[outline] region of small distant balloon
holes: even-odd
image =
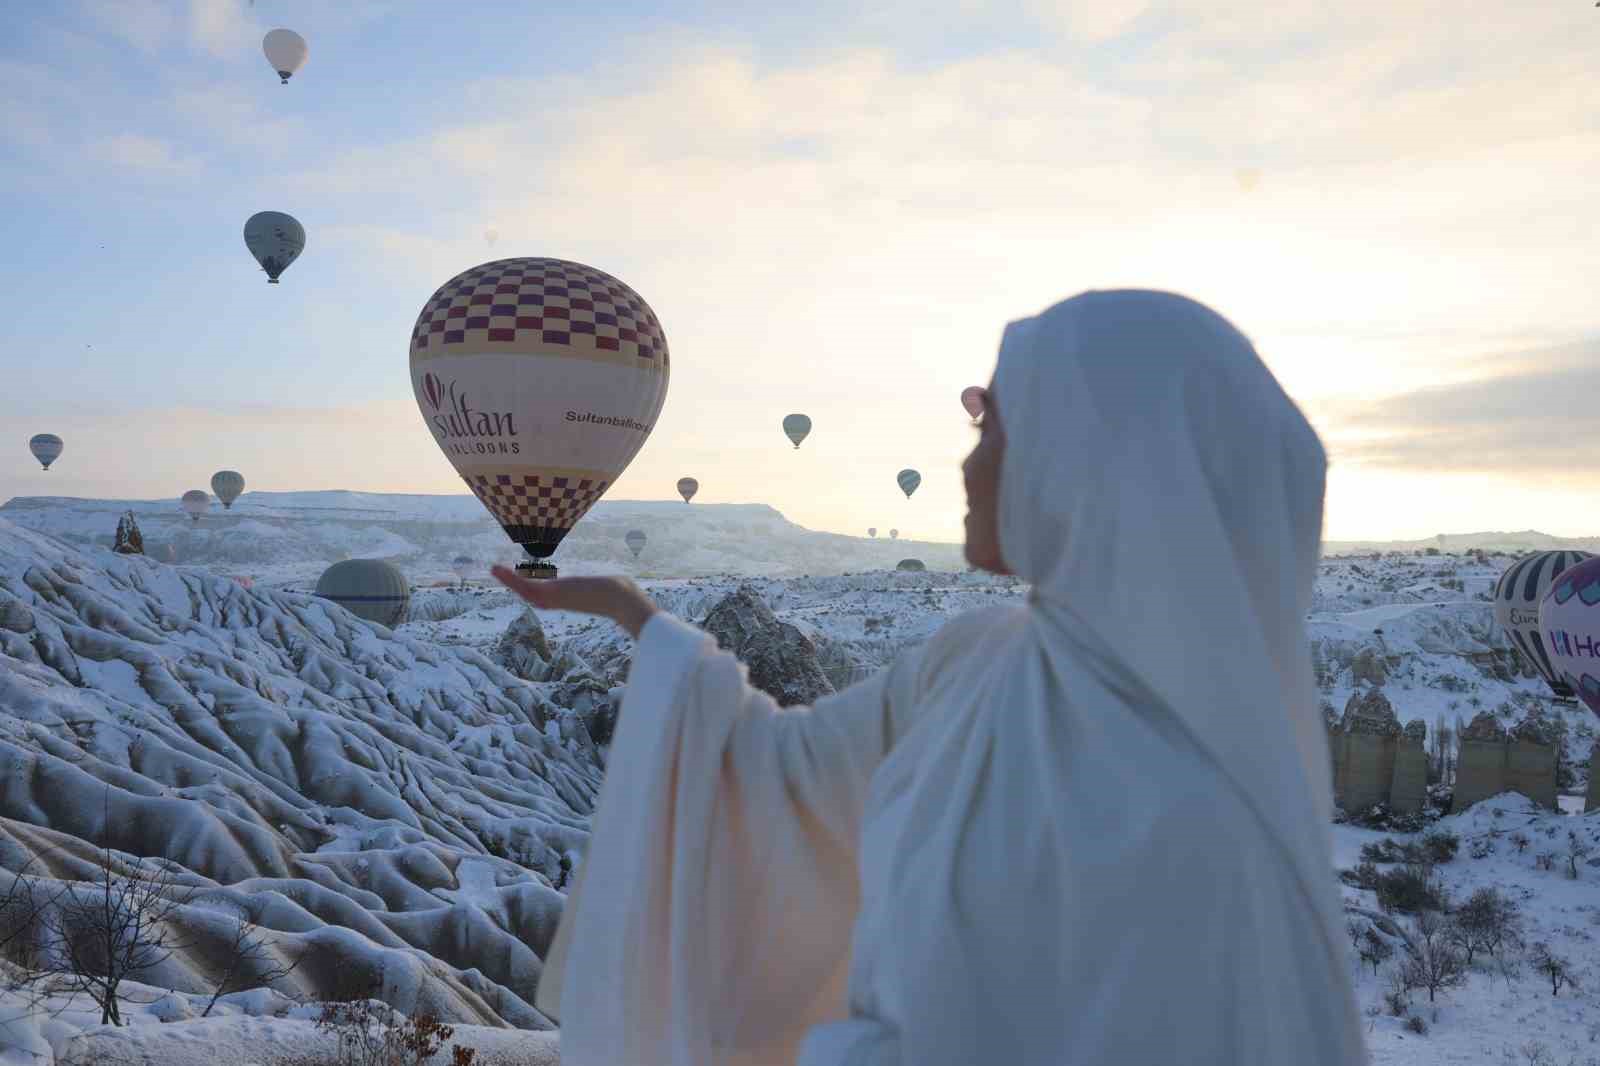
[[[282,84],[287,84],[291,76],[300,70],[308,56],[308,47],[303,37],[291,30],[278,28],[268,32],[263,39],[263,51],[272,69],[280,76]]]
[[[1241,190],[1245,192],[1253,191],[1261,181],[1261,172],[1254,168],[1242,168],[1235,171],[1235,178]]]
[[[452,571],[463,584],[468,576],[475,567],[475,561],[471,556],[462,554],[455,557],[451,564]]]
[[[253,588],[253,578],[248,576],[236,575],[232,578],[242,589],[249,590]]]
[[[206,513],[210,505],[210,496],[202,490],[190,490],[181,497],[181,505],[184,511],[191,517],[192,521],[198,522],[199,518]]]
[[[867,531],[870,538],[877,538],[877,527],[869,527]]]
[[[263,211],[251,216],[244,226],[244,238],[247,248],[268,276],[269,283],[278,284],[278,278],[303,252],[306,242],[305,231],[301,224],[291,216],[277,211]]]
[[[223,470],[214,474],[211,480],[212,491],[223,504],[225,509],[231,509],[232,503],[242,494],[245,484],[242,475],[235,471]]]
[[[492,228],[485,230],[484,236],[485,240],[489,247],[493,248],[499,237],[498,231]]]
[[[643,531],[635,529],[627,532],[624,539],[635,559],[639,557],[647,541],[646,535]]]
[[[797,450],[809,434],[812,428],[812,421],[807,415],[797,413],[786,416],[783,420],[782,425],[784,433],[793,443]]]
[[[64,441],[58,436],[51,433],[40,433],[30,438],[29,449],[34,458],[40,462],[44,470],[48,470],[53,462],[61,455],[64,449]]]
[[[910,498],[920,485],[922,479],[920,473],[913,469],[907,468],[899,472],[896,479],[899,486],[906,496]]]
[[[899,535],[898,529],[892,528],[889,532],[890,540],[897,540]]]
[[[690,477],[683,477],[678,480],[677,485],[677,490],[684,500],[685,503],[689,503],[698,491],[699,485],[697,479]]]
[[[970,386],[962,391],[960,398],[963,407],[974,422],[978,421],[984,412],[985,390],[978,386]]]

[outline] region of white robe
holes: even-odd
[[[1351,1066],[1365,1060],[1337,919],[1327,822],[1328,761],[1309,675],[1302,620],[1314,571],[1322,492],[1321,447],[1241,337],[1202,307],[1161,293],[1089,294],[1008,330],[996,379],[1008,444],[1002,479],[1002,547],[1009,565],[1035,585],[1028,604],[966,614],[880,676],[805,710],[779,711],[702,632],[660,614],[642,632],[588,852],[539,1001],[561,1017],[566,1066],[696,1066],[799,1063],[803,1066],[1107,1066],[1170,1064]],[[1073,436],[1118,426],[1092,470],[1073,457]],[[1153,397],[1136,377],[1167,365]],[[1143,359],[1106,356],[1110,335]]]

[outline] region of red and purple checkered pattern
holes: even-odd
[[[490,262],[461,273],[439,288],[424,307],[413,331],[410,353],[440,354],[454,344],[493,342],[525,345],[530,352],[552,345],[584,351],[630,354],[664,369],[669,363],[666,339],[652,310],[631,288],[609,275],[579,263],[549,258],[517,258]]]
[[[602,480],[537,475],[480,474],[463,477],[467,484],[502,525],[570,529],[602,495],[610,483]]]

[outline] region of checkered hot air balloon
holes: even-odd
[[[1574,693],[1552,665],[1542,634],[1539,615],[1541,602],[1559,575],[1576,564],[1590,557],[1588,553],[1577,551],[1547,551],[1528,555],[1516,561],[1502,574],[1493,591],[1495,620],[1504,630],[1521,655],[1535,668],[1558,698],[1571,699]]]
[[[1539,605],[1540,627],[1553,672],[1595,715],[1600,715],[1600,557],[1591,557],[1560,572]],[[1600,767],[1593,767],[1591,773],[1600,772]]]
[[[410,336],[410,368],[418,408],[440,448],[510,538],[531,557],[518,568],[539,577],[554,577],[556,569],[546,562],[570,530],[615,481],[647,440],[666,398],[671,366],[665,336],[654,313],[635,291],[611,275],[579,263],[549,258],[512,258],[483,263],[448,280],[425,304]]]
[[[897,476],[897,483],[908,499],[911,497],[921,483],[921,475],[915,469],[907,469],[901,470]]]

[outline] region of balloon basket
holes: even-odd
[[[275,284],[279,284],[279,280],[275,278],[269,278],[267,283],[277,285]]]
[[[554,579],[558,577],[558,571],[555,566],[541,561],[524,561],[516,564],[514,568],[519,575],[534,580],[543,580]]]

